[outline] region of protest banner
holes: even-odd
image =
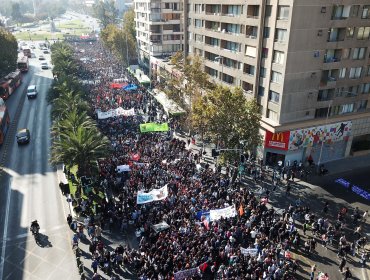
[[[153,230],[157,233],[169,228],[171,227],[164,221],[163,222],[156,224],[152,226]]]
[[[242,247],[239,249],[241,249],[241,253],[246,256],[248,255],[252,256],[256,256],[258,251],[257,249],[253,248],[248,248],[246,249]]]
[[[158,201],[166,199],[168,195],[168,189],[166,184],[165,186],[159,189],[154,189],[147,193],[140,191],[138,192],[137,197],[137,204],[142,204],[149,203],[154,201]]]
[[[236,210],[234,205],[221,209],[210,210],[210,221],[216,221],[220,219],[222,218],[220,217],[226,218],[235,217],[237,214]]]
[[[108,110],[110,111],[103,112],[99,110],[97,111],[98,117],[98,119],[105,119],[118,116],[134,116],[135,114],[134,108],[128,109],[130,110],[125,110],[121,107],[117,107],[119,108]]]
[[[128,165],[119,165],[121,166],[117,166],[117,172],[119,173],[126,172],[130,171],[130,166]]]
[[[150,132],[165,132],[169,131],[169,128],[168,123],[163,123],[159,124],[155,123],[143,123],[145,124],[140,124],[140,131],[141,133]]]
[[[182,280],[188,278],[194,277],[199,275],[198,268],[192,268],[190,269],[184,270],[174,273],[174,279],[177,280]]]

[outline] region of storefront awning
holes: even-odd
[[[153,91],[149,91],[152,96],[162,105],[167,115],[172,115],[172,116],[184,114],[187,112],[172,100],[168,98],[166,94],[162,91],[157,90],[159,89],[154,89]]]

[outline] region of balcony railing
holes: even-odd
[[[338,62],[342,59],[341,58],[333,57],[328,57],[324,58],[324,63],[329,63]]]

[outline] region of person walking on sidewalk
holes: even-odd
[[[346,270],[342,273],[344,277],[343,280],[346,280],[352,278],[352,275],[349,269],[349,267],[346,267]]]
[[[340,272],[342,273],[343,271],[344,266],[345,268],[346,262],[346,257],[343,257],[340,262],[339,267]]]

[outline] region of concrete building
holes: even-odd
[[[183,26],[182,22],[183,18],[183,2],[179,0],[134,0],[134,5],[136,29],[138,49],[139,64],[149,70],[154,67],[149,67],[151,58],[167,57],[182,49],[182,45],[184,44],[183,31]]]
[[[186,17],[189,54],[197,54],[204,58],[204,69],[215,81],[230,86],[240,86],[244,91],[246,96],[256,99],[261,106],[262,119],[261,132],[265,141],[259,152],[268,163],[301,161],[311,157],[316,164],[342,158],[361,150],[370,150],[370,58],[370,2],[366,0],[335,0],[329,1],[309,0],[189,0]],[[145,20],[140,28],[145,27]],[[145,45],[141,44],[141,52]]]

